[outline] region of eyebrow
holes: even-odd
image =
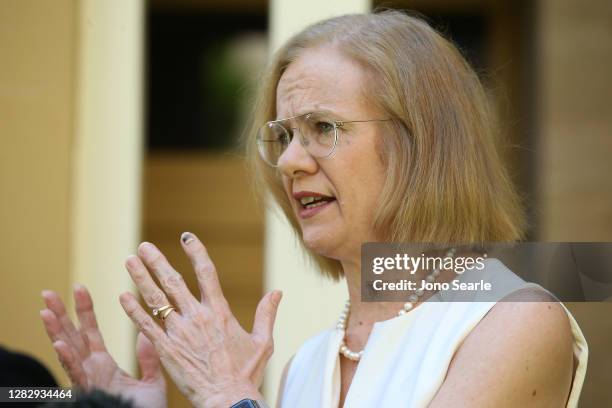
[[[342,121],[346,121],[347,119],[338,113],[328,109],[322,108],[313,108],[315,109],[305,111],[301,113],[289,117],[281,118],[277,118],[272,121],[279,121],[291,119],[311,113],[322,113],[328,115],[332,117],[336,120]]]

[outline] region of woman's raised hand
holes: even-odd
[[[203,244],[192,233],[184,233],[181,238],[182,246],[193,266],[199,285],[201,300],[196,299],[187,288],[182,277],[168,262],[162,253],[151,243],[142,243],[138,249],[138,256],[130,256],[126,262],[127,269],[148,306],[153,309],[169,305],[177,309],[168,314],[160,325],[142,308],[134,295],[130,293],[121,294],[120,301],[123,308],[139,329],[154,345],[166,370],[184,395],[197,407],[227,407],[244,398],[263,399],[258,390],[262,382],[264,369],[273,351],[273,327],[279,302],[282,295],[281,291],[273,291],[264,296],[257,307],[252,333],[245,332],[234,316],[222,292],[216,270]],[[161,286],[157,286],[151,274],[155,275]]]
[[[67,314],[63,302],[55,292],[43,291],[42,295],[47,307],[40,314],[46,330],[61,363],[74,386],[85,390],[98,389],[132,400],[137,407],[167,407],[166,384],[161,371],[159,356],[150,341],[142,334],[138,335],[136,349],[142,377],[139,381],[121,369],[107,350],[98,326],[90,295],[84,286],[77,285],[74,290],[76,313],[80,324],[78,330]]]

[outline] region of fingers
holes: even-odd
[[[77,386],[86,390],[88,386],[87,376],[79,359],[74,354],[68,344],[61,340],[59,340],[53,343],[53,346],[62,365],[69,377],[73,385]]]
[[[282,291],[275,290],[267,294],[259,303],[256,311],[252,334],[256,337],[265,342],[272,342],[273,328],[279,304],[282,297]]]
[[[171,304],[166,295],[156,284],[141,259],[133,255],[127,258],[125,265],[132,279],[136,285],[146,304],[152,309]],[[168,315],[165,321],[166,324],[173,324],[171,323],[176,317],[176,313],[173,312]]]
[[[40,310],[40,316],[48,336],[52,342],[57,342],[55,341],[61,340],[65,342],[70,342],[67,338],[59,321],[56,316],[51,310],[47,309]]]
[[[227,304],[225,300],[215,267],[208,254],[206,249],[199,239],[193,234],[189,232],[184,232],[181,237],[181,242],[183,249],[190,260],[195,271],[202,297],[202,299],[212,304]]]
[[[161,329],[149,314],[145,312],[133,294],[129,293],[123,293],[119,299],[123,308],[126,313],[134,323],[140,332],[141,332],[157,347],[159,342],[166,340],[167,336],[164,330]]]
[[[59,324],[60,330],[55,332],[58,337],[57,338],[65,341],[70,346],[76,349],[76,350],[81,357],[85,357],[89,355],[89,350],[80,332],[78,332],[73,323],[67,315],[64,304],[56,293],[52,291],[44,290],[42,296],[48,309],[54,314]]]
[[[80,356],[78,358],[78,352],[71,344],[66,335],[62,326],[54,312],[48,309],[44,309],[40,313],[45,328],[49,337],[53,341],[53,346],[60,362],[74,385],[84,388],[87,388],[87,378],[83,369]]]
[[[137,357],[143,381],[156,380],[162,375],[159,355],[158,354],[154,346],[148,338],[142,333],[138,333],[136,349]]]
[[[177,271],[173,269],[164,256],[152,243],[144,242],[138,246],[138,255],[146,269],[137,271],[148,275],[147,269],[154,272],[164,291],[171,299],[178,308],[185,314],[192,314],[195,310],[197,302],[187,287],[182,277]],[[152,293],[156,290],[152,288],[148,280],[141,276],[141,285],[146,286],[146,290]],[[154,286],[155,284],[151,279],[150,281]]]
[[[87,289],[81,285],[75,285],[74,294],[76,312],[80,323],[80,330],[90,351],[96,351],[105,352],[107,351],[104,343],[103,338],[98,326],[96,316],[93,307],[93,301]]]

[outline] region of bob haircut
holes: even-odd
[[[452,43],[445,39],[425,22],[402,12],[388,10],[371,14],[346,15],[322,21],[308,27],[290,39],[274,56],[264,74],[246,140],[247,156],[258,194],[268,190],[288,219],[303,246],[300,228],[277,171],[259,158],[255,135],[259,127],[268,121],[276,119],[276,87],[285,69],[309,47],[330,46],[361,64],[372,79],[368,88],[371,101],[392,120],[381,125],[390,137],[382,137],[380,149],[387,173],[374,223],[375,231],[388,242],[449,244],[462,243],[512,242],[523,238],[525,219],[520,200],[497,150],[497,131],[486,95],[476,74]],[[320,256],[305,248],[323,274],[338,281],[344,274],[339,261]]]

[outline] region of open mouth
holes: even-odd
[[[306,196],[301,198],[297,201],[299,201],[303,209],[309,209],[319,207],[336,200],[334,197],[324,196]]]
[[[336,197],[323,194],[318,192],[308,191],[300,191],[292,194],[298,205],[297,210],[297,214],[299,218],[304,219],[310,218],[323,211],[336,201]]]

